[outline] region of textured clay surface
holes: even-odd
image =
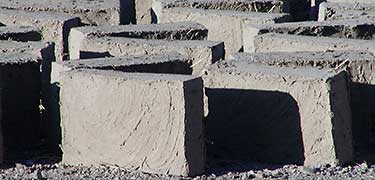
[[[232,144],[224,148],[229,148],[231,153],[236,154],[245,153],[246,157],[258,158],[273,162],[279,162],[288,159],[296,163],[304,163],[304,165],[317,165],[327,163],[333,165],[344,164],[351,161],[353,157],[353,152],[351,140],[351,116],[349,102],[349,91],[345,72],[333,72],[329,70],[320,70],[308,67],[299,68],[277,67],[268,66],[247,61],[240,61],[232,60],[213,65],[207,72],[204,78],[209,112],[207,123],[207,132],[214,144],[214,148],[220,148],[220,144]],[[259,107],[273,111],[259,111]],[[242,131],[247,127],[253,131]],[[220,103],[221,99],[226,102]],[[233,95],[233,99],[228,97]],[[223,133],[223,129],[228,132]]]
[[[63,162],[71,164],[83,164],[87,165],[110,164],[132,169],[137,169],[148,172],[155,173],[183,175],[196,175],[203,172],[205,155],[204,151],[203,120],[203,107],[202,80],[191,76],[175,75],[142,74],[136,73],[131,74],[111,71],[76,70],[63,73],[61,85],[61,107],[63,135]]]

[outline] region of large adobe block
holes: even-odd
[[[283,2],[278,0],[246,1],[241,0],[237,1],[203,1],[199,0],[191,1],[174,1],[176,0],[169,1],[163,0],[164,3],[166,3],[165,6],[172,7],[190,7],[194,8],[217,9],[225,10],[246,11],[252,11],[269,12],[278,13],[283,12],[284,6]],[[155,17],[153,17],[152,5],[153,1],[151,0],[135,0],[135,4],[137,24],[148,24],[152,23]]]
[[[265,64],[273,66],[282,67],[297,67],[310,66],[318,68],[332,68],[338,70],[346,70],[350,76],[352,82],[356,82],[366,84],[375,84],[375,77],[372,71],[375,69],[374,65],[375,61],[374,62],[375,57],[372,53],[365,51],[327,51],[311,52],[305,51],[307,52],[279,52],[257,53],[236,53],[231,55],[230,59],[238,60],[243,61],[247,61],[251,60],[253,62]]]
[[[39,142],[40,134],[40,115],[39,110],[41,86],[40,60],[38,57],[25,53],[0,53],[0,69],[1,77],[0,75],[1,101],[2,107],[1,111],[2,115],[2,132],[4,139],[4,146],[10,151],[21,148],[35,146]]]
[[[206,40],[208,31],[204,26],[197,23],[191,22],[180,22],[178,23],[155,24],[145,25],[132,25],[110,26],[89,26],[74,28],[71,31],[69,37],[69,51],[72,55],[71,54],[71,59],[79,58],[77,55],[80,53],[78,52],[79,48],[87,38],[108,36],[117,37],[139,38],[146,39],[154,39],[177,40]]]
[[[351,161],[353,157],[352,147],[351,116],[349,102],[349,95],[346,72],[342,71],[337,72],[332,69],[319,69],[308,67],[291,68],[287,67],[274,67],[255,63],[250,60],[244,61],[233,60],[215,64],[207,70],[207,74],[204,78],[209,111],[206,124],[207,137],[212,140],[215,148],[227,149],[241,159],[248,158],[259,161],[266,161],[276,163],[303,163],[310,166],[326,164],[337,165],[344,164]]]
[[[0,27],[0,40],[10,40],[26,42],[27,41],[40,41],[41,39],[41,31],[37,28],[29,26],[2,26],[4,27]]]
[[[250,12],[246,12],[223,10],[219,10],[187,8],[182,8],[178,7],[168,8],[163,7],[163,5],[156,2],[153,5],[153,9],[156,14],[158,23],[166,23],[184,21],[192,21],[197,22],[205,26],[208,30],[208,40],[217,41],[224,41],[226,54],[236,53],[240,51],[242,47],[242,27],[246,24],[253,24],[276,23],[285,22],[291,20],[291,16],[287,14],[274,14],[268,13]]]
[[[41,98],[43,106],[47,106],[46,101],[47,91],[50,83],[51,69],[51,63],[56,60],[55,59],[54,48],[54,44],[52,43],[40,42],[27,42],[7,41],[0,41],[0,52],[27,54],[31,54],[34,56],[36,56],[38,61],[40,61],[41,65],[41,74],[42,72],[41,83],[42,89],[40,95],[41,93]],[[44,128],[45,123],[46,124],[48,120],[44,119],[43,118],[41,122],[42,128]],[[44,133],[46,129],[41,129],[43,134]]]
[[[42,77],[43,85],[49,84],[50,81],[51,65],[52,62],[55,61],[55,56],[54,52],[55,48],[55,44],[54,43],[44,42],[28,42],[6,41],[1,41],[0,39],[0,52],[15,53],[26,53],[31,54],[38,57],[42,64]]]
[[[72,50],[72,52],[79,52],[79,55],[72,55],[73,59],[83,59],[99,57],[112,56],[116,57],[130,55],[162,54],[169,52],[177,52],[189,58],[192,62],[193,74],[200,74],[204,67],[223,58],[224,54],[224,46],[222,42],[204,41],[179,41],[157,40],[135,39],[131,38],[109,37],[104,37],[102,38],[90,38],[82,43],[79,50]]]
[[[24,53],[33,54],[33,55],[38,57],[42,64],[42,77],[43,87],[44,87],[50,83],[51,64],[54,60],[55,62],[55,56],[54,52],[55,48],[55,44],[54,43],[44,42],[28,42],[6,41],[1,41],[0,39],[0,52],[15,53]]]
[[[372,39],[375,31],[375,16],[370,18],[362,18],[350,20],[344,20],[328,21],[316,22],[312,21],[308,22],[283,23],[279,24],[252,25],[249,25],[243,28],[243,32],[244,52],[254,52],[254,38],[258,35],[273,32],[271,33],[290,34],[299,35],[314,36],[335,37],[339,38],[362,39],[368,40]]]
[[[282,34],[268,33],[267,34],[259,35],[255,37],[254,44],[254,52],[289,52],[312,51],[316,51],[345,50],[349,50],[364,51],[375,52],[375,42],[372,40],[362,40],[348,39],[325,37],[321,37],[303,36]]]
[[[280,13],[290,13],[289,8],[287,4],[280,0],[234,0],[230,1],[224,0],[214,0],[216,1],[208,0],[186,0],[182,1],[170,0],[157,0],[162,3],[164,7],[168,8],[177,7],[204,9],[230,10],[231,11],[253,12],[257,12]]]
[[[102,26],[125,24],[135,23],[134,18],[134,2],[130,0],[107,0],[103,1],[95,0],[78,0],[80,1],[72,0],[27,0],[28,1],[20,0],[14,0],[10,1],[4,1],[0,4],[0,8],[21,10],[37,12],[43,11],[63,13],[66,14],[80,17],[83,23],[89,25],[104,25]]]
[[[359,18],[365,16],[374,16],[375,14],[375,5],[372,3],[341,3],[325,2],[320,4],[319,9],[318,21],[332,20],[349,19],[354,19]]]
[[[241,11],[250,12],[255,11],[264,12],[281,13],[283,8],[284,8],[284,4],[280,1],[276,0],[254,1],[245,1],[241,0],[231,1],[213,1],[191,0],[187,1],[163,0],[158,0],[158,3],[161,3],[162,6],[166,8],[179,7],[190,8],[213,9],[224,10]],[[157,20],[157,16],[156,18],[153,10],[152,9],[153,0],[136,0],[137,22],[144,23],[149,23],[154,21],[154,24]]]
[[[177,53],[172,52],[158,55],[128,56],[122,57],[92,58],[94,59],[83,59],[71,61],[55,62],[52,64],[51,83],[59,82],[59,74],[62,72],[77,69],[92,69],[113,70],[125,72],[159,73],[180,74],[188,75],[192,73],[191,62],[188,58]]]
[[[368,4],[366,3],[370,4],[374,2],[371,0],[354,0],[356,1],[348,0],[327,0],[327,2],[340,3],[349,3],[353,5],[355,5],[357,3],[363,3]]]
[[[45,12],[33,12],[14,10],[0,9],[0,22],[9,25],[20,25],[33,26],[37,27],[42,30],[42,38],[47,41],[54,42],[56,45],[55,51],[56,55],[56,59],[60,61],[67,58],[68,54],[68,38],[69,32],[72,27],[77,27],[80,23],[80,18],[74,17],[64,14]]]
[[[60,85],[60,73],[76,69],[93,69],[112,70],[124,72],[160,73],[183,74],[189,75],[192,71],[190,61],[185,57],[177,53],[167,53],[162,55],[133,56],[119,57],[107,58],[87,59],[71,61],[54,62],[52,66],[51,81],[48,92],[48,103],[45,107],[46,109],[48,122],[47,122],[49,141],[51,145],[55,145],[61,144],[60,113],[60,100],[59,93],[61,88]]]
[[[292,67],[311,66],[319,68],[323,68],[328,67],[336,69],[346,69],[351,79],[350,85],[352,120],[353,137],[357,158],[370,162],[375,160],[372,154],[365,151],[373,152],[375,146],[374,142],[375,132],[375,120],[373,116],[375,113],[375,99],[374,92],[375,76],[373,71],[375,68],[375,58],[373,54],[368,52],[342,51],[329,51],[327,52],[296,52],[254,53],[239,53],[231,55],[233,59],[242,60],[250,60],[253,62],[260,63],[280,67]]]
[[[152,23],[152,6],[153,0],[135,0],[135,2],[136,22],[138,24],[148,24]]]
[[[205,160],[203,126],[203,90],[201,78],[185,75],[125,73],[113,71],[93,70],[75,70],[62,73],[61,90],[61,107],[63,135],[63,162],[69,164],[99,165],[103,163],[114,164],[127,168],[153,173],[193,176],[203,173]]]
[[[90,37],[101,37],[105,36],[120,37],[138,38],[145,39],[154,39],[177,40],[206,40],[208,31],[204,26],[198,23],[192,22],[178,22],[174,23],[163,23],[159,24],[137,25],[130,25],[108,26],[86,26],[74,28],[71,31],[70,36],[71,40]]]
[[[37,42],[32,41],[30,42],[26,42],[8,41],[0,40],[0,51],[3,52],[12,53],[20,52],[18,53],[24,52],[35,55],[44,60],[49,61],[54,61],[54,43],[44,42],[37,41]]]
[[[290,13],[293,17],[294,20],[298,21],[302,20],[306,20],[307,16],[307,10],[309,5],[307,1],[301,0],[230,0],[232,1],[224,0],[186,0],[182,1],[172,0],[156,0],[162,3],[164,7],[169,8],[175,7],[192,8],[203,9],[220,10],[224,10],[246,12],[252,12],[275,13]]]

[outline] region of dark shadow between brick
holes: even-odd
[[[85,59],[98,58],[113,57],[109,52],[101,52],[85,51],[80,51],[80,59]]]
[[[301,165],[304,161],[304,153],[300,120],[299,109],[297,103],[293,97],[286,93],[271,91],[248,90],[236,89],[216,89],[206,88],[206,94],[208,97],[208,105],[209,113],[206,119],[206,136],[208,140],[207,147],[208,164],[209,172],[213,172],[218,173],[232,171],[245,171],[263,168],[275,168],[287,164],[296,164]]]
[[[371,85],[358,83],[351,83],[351,94],[352,122],[353,140],[354,144],[355,156],[355,162],[361,162],[365,161],[371,164],[375,164],[375,85]]]
[[[135,1],[133,0],[119,0],[120,2],[120,24],[124,25],[129,24],[136,24],[135,6]]]

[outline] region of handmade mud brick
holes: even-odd
[[[325,2],[320,4],[319,8],[319,12],[318,21],[330,20],[349,19],[354,19],[359,18],[365,16],[375,16],[375,5],[370,3],[339,3]]]
[[[188,75],[192,73],[191,64],[188,59],[177,53],[167,53],[162,55],[133,56],[108,58],[89,59],[59,62],[54,62],[52,66],[51,80],[51,84],[49,88],[49,97],[48,104],[46,107],[49,122],[48,129],[50,129],[49,135],[52,142],[56,145],[61,144],[60,113],[60,109],[59,105],[60,101],[59,97],[60,85],[60,74],[63,72],[76,69],[91,69],[114,70],[124,72],[160,73],[184,74]]]
[[[136,169],[146,172],[187,176],[193,176],[203,173],[205,154],[203,128],[203,94],[202,79],[192,76],[143,73],[127,73],[105,70],[74,70],[62,73],[61,90],[61,107],[63,135],[63,163],[75,165],[80,164],[97,166],[103,163],[110,164],[115,164],[125,168]]]
[[[153,0],[135,0],[135,5],[136,19],[136,23],[139,24],[148,24],[152,23],[152,6]]]
[[[8,152],[17,149],[32,147],[38,144],[40,136],[40,114],[39,110],[41,85],[40,59],[36,56],[25,53],[0,53],[0,63],[1,101],[2,107],[1,111],[2,115],[2,132],[4,140],[4,145],[7,149]]]
[[[54,43],[38,42],[27,42],[5,41],[0,41],[0,52],[15,53],[21,53],[31,54],[36,57],[40,61],[41,67],[41,71],[42,75],[41,80],[41,87],[42,89],[40,93],[43,106],[47,106],[47,100],[48,88],[50,83],[51,69],[51,63],[55,60],[54,49]],[[44,134],[47,129],[45,126],[48,122],[48,119],[42,119],[41,123],[42,131],[40,132]]]
[[[213,149],[225,149],[238,159],[248,158],[252,160],[282,164],[297,163],[311,166],[327,164],[336,165],[344,164],[351,161],[353,157],[351,123],[351,113],[350,109],[347,73],[343,71],[336,72],[332,69],[321,69],[306,67],[275,67],[247,61],[233,60],[214,64],[208,69],[204,78],[209,112],[206,123],[207,138],[213,141]]]
[[[0,26],[0,40],[5,40],[24,41],[22,42],[29,41],[40,41],[41,39],[41,31],[37,28],[29,26]]]
[[[82,43],[89,37],[101,37],[106,36],[135,38],[152,39],[179,40],[206,40],[208,31],[204,26],[197,23],[191,22],[179,22],[177,23],[156,24],[146,25],[133,25],[111,26],[102,26],[98,27],[93,26],[89,26],[74,28],[71,31],[69,37],[69,48],[72,55],[71,59],[78,58],[76,55],[79,54],[78,50]]]
[[[307,16],[307,12],[309,5],[307,1],[301,0],[234,0],[230,1],[224,0],[186,0],[182,1],[170,0],[156,0],[159,2],[166,8],[180,7],[187,8],[205,9],[226,10],[242,12],[252,12],[275,13],[289,13],[293,15],[294,20],[306,20]]]
[[[67,71],[77,69],[92,69],[113,70],[125,72],[157,73],[182,74],[191,75],[192,71],[191,67],[191,62],[188,58],[183,56],[178,53],[171,52],[159,55],[128,56],[124,57],[111,57],[105,58],[83,59],[71,61],[55,62],[52,64],[51,83],[58,82],[59,74],[64,71]]]
[[[375,145],[371,137],[375,137],[375,123],[373,115],[375,112],[374,108],[375,104],[375,97],[374,92],[375,86],[375,75],[373,71],[375,68],[375,57],[372,53],[366,52],[344,51],[331,51],[327,52],[293,52],[257,53],[238,53],[232,55],[232,59],[243,60],[249,60],[253,62],[265,64],[280,67],[289,67],[312,66],[318,68],[323,68],[327,67],[337,69],[347,69],[351,79],[350,87],[351,101],[352,119],[353,137],[357,158],[362,160],[371,161],[375,160],[370,152],[375,150]]]
[[[90,37],[101,37],[105,36],[120,37],[139,38],[146,39],[154,39],[177,40],[206,40],[208,31],[204,26],[198,23],[192,22],[177,22],[175,23],[168,23],[141,25],[130,25],[108,26],[88,26],[73,28],[71,31],[70,37],[72,40]]]
[[[289,13],[289,8],[283,1],[277,0],[236,0],[232,1],[220,0],[186,0],[182,1],[170,0],[158,0],[165,8],[180,7],[186,8],[207,9],[225,10],[245,12],[259,12],[278,13],[282,13],[286,12]]]
[[[192,62],[193,74],[200,74],[206,65],[216,62],[224,57],[224,46],[222,42],[204,41],[179,41],[157,40],[135,39],[131,38],[109,37],[105,37],[101,38],[90,38],[83,42],[79,48],[79,51],[73,49],[72,52],[79,52],[79,54],[71,54],[72,59],[83,59],[99,57],[112,56],[116,57],[130,55],[162,54],[168,52],[177,52],[189,58]]]
[[[254,52],[288,52],[311,51],[320,51],[343,50],[368,51],[374,53],[375,51],[375,42],[372,40],[366,40],[344,39],[340,38],[320,37],[304,36],[292,35],[269,33],[266,34],[255,36],[254,45]]]
[[[243,32],[244,52],[254,52],[254,40],[255,36],[262,34],[273,32],[274,33],[299,35],[314,36],[335,37],[339,38],[360,39],[369,40],[373,39],[375,31],[375,16],[371,18],[362,18],[350,20],[343,20],[327,21],[317,22],[313,21],[309,22],[284,23],[278,24],[256,25],[249,25],[243,28]]]
[[[309,66],[321,69],[324,68],[332,68],[338,70],[347,70],[349,74],[352,81],[355,82],[367,84],[375,84],[375,76],[372,71],[375,67],[375,57],[372,53],[365,51],[327,51],[309,52],[280,52],[258,53],[236,53],[231,55],[230,59],[242,61],[248,61],[257,63],[266,64],[271,66],[284,67],[298,67]]]
[[[55,59],[54,48],[55,50],[55,45],[54,43],[44,42],[26,42],[8,41],[4,41],[0,40],[0,52],[9,53],[24,53],[33,54],[33,55],[38,57],[38,60],[41,60],[41,65],[42,65],[41,69],[42,73],[42,81],[43,87],[44,87],[50,83],[51,63],[56,60]]]
[[[67,58],[68,54],[68,38],[69,32],[71,28],[79,26],[80,20],[79,18],[70,16],[65,14],[58,13],[42,12],[33,12],[14,10],[0,9],[0,22],[9,25],[20,25],[35,26],[42,30],[42,38],[47,41],[54,42],[56,45],[55,51],[56,55],[56,59],[60,61]]]
[[[327,2],[340,3],[347,3],[353,5],[355,5],[357,3],[361,3],[370,4],[374,2],[371,0],[354,0],[356,1],[350,0],[327,0]]]
[[[74,0],[30,0],[26,1],[22,0],[14,0],[10,1],[4,1],[0,4],[0,8],[12,9],[30,11],[37,12],[41,11],[56,12],[80,17],[83,23],[89,25],[101,25],[105,26],[114,25],[124,24],[135,23],[134,18],[134,2],[130,0],[107,0],[103,1],[81,0],[78,1]]]
[[[43,85],[49,84],[50,80],[51,67],[51,63],[56,60],[55,59],[54,49],[55,45],[54,43],[44,42],[26,42],[8,41],[4,41],[0,40],[0,52],[15,53],[25,53],[32,54],[38,57],[39,60],[41,60],[42,66],[42,77]]]
[[[238,52],[242,49],[242,27],[246,24],[254,24],[277,23],[289,21],[291,20],[291,16],[287,14],[276,14],[253,12],[243,12],[223,10],[211,10],[187,8],[163,8],[159,3],[154,3],[153,8],[156,14],[158,19],[158,23],[163,23],[183,21],[192,21],[197,22],[205,26],[208,30],[208,40],[217,41],[224,41],[226,54]]]

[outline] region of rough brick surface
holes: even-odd
[[[136,18],[136,23],[139,24],[148,24],[152,23],[152,4],[153,0],[135,0],[135,4]]]
[[[104,26],[113,25],[134,23],[134,3],[130,0],[107,0],[103,1],[81,0],[78,1],[74,0],[26,0],[28,1],[20,0],[12,0],[10,1],[4,1],[0,4],[0,8],[7,8],[21,10],[32,11],[36,12],[41,11],[57,12],[71,15],[81,17],[83,24],[94,25],[106,25]]]
[[[313,21],[309,22],[283,23],[279,24],[257,25],[249,25],[243,28],[243,32],[244,52],[254,52],[254,38],[258,35],[273,32],[271,33],[289,34],[311,36],[343,38],[353,39],[357,39],[372,40],[375,32],[375,17],[364,17],[359,19],[347,20],[343,20],[327,21],[317,22]]]
[[[51,84],[48,91],[48,105],[47,103],[46,108],[48,123],[49,135],[51,143],[57,145],[61,143],[60,114],[60,99],[59,95],[60,89],[60,73],[76,69],[93,69],[112,70],[124,72],[153,73],[163,73],[184,74],[188,75],[192,72],[190,61],[185,57],[177,53],[167,53],[162,55],[135,56],[119,57],[109,58],[87,59],[71,61],[58,62],[52,63]]]
[[[188,57],[192,62],[193,74],[200,74],[205,66],[210,64],[223,58],[224,54],[224,50],[223,43],[219,42],[205,41],[178,41],[156,40],[134,39],[130,38],[108,37],[104,37],[100,38],[87,39],[80,47],[80,51],[72,50],[72,52],[80,52],[79,56],[75,55],[71,56],[76,59],[82,58],[81,59],[96,57],[114,56],[116,57],[130,55],[162,54],[168,52],[177,52],[183,55]]]
[[[63,73],[62,82],[61,100],[63,139],[63,162],[70,164],[97,165],[102,163],[113,164],[128,168],[137,169],[148,172],[181,175],[196,175],[203,172],[205,155],[204,150],[203,121],[203,105],[202,80],[191,76],[152,74],[133,74],[110,71],[78,70]]]
[[[178,7],[202,9],[209,9],[224,10],[244,12],[252,12],[275,13],[288,13],[292,14],[294,20],[299,21],[306,20],[308,15],[307,11],[309,6],[308,1],[300,0],[233,0],[229,1],[225,0],[184,0],[180,1],[172,0],[157,0],[158,2],[162,2],[165,7],[169,8],[174,7]]]
[[[4,147],[6,156],[16,148],[33,146],[39,137],[46,138],[55,150],[60,150],[59,144],[63,142],[65,162],[72,165],[81,164],[87,165],[110,164],[147,172],[188,176],[204,173],[204,166],[211,172],[221,171],[222,163],[228,163],[237,170],[251,163],[265,162],[273,165],[298,164],[313,166],[325,164],[340,165],[351,162],[355,157],[355,162],[375,162],[373,154],[375,150],[375,75],[375,41],[375,6],[367,0],[352,2],[346,0],[293,0],[78,0],[4,0],[0,5],[0,101],[1,133],[5,133],[3,146],[0,138],[0,162]],[[319,21],[297,22],[306,19],[309,12],[311,20],[318,17],[317,7],[320,3]],[[205,165],[205,143],[208,147],[208,161]]]
[[[204,78],[209,111],[207,123],[207,133],[217,148],[222,145],[236,155],[244,155],[251,158],[281,163],[286,162],[301,163],[301,161],[306,165],[329,164],[333,165],[344,164],[352,160],[353,154],[351,134],[351,118],[347,79],[347,74],[342,71],[337,72],[325,69],[321,70],[309,67],[295,68],[268,66],[254,63],[249,60],[245,61],[232,60],[213,65],[208,71]],[[263,111],[267,109],[273,111]],[[249,128],[253,129],[244,131]]]
[[[42,29],[42,35],[44,40],[52,42],[55,42],[56,46],[55,51],[56,55],[56,59],[60,61],[67,58],[68,48],[68,37],[70,29],[74,27],[78,26],[80,21],[79,18],[63,14],[56,13],[42,12],[34,12],[20,11],[14,10],[0,9],[0,22],[9,25],[22,25],[35,26]]]
[[[254,45],[254,52],[287,52],[310,51],[318,51],[341,50],[350,50],[365,51],[374,52],[375,46],[375,42],[371,40],[361,40],[345,39],[325,37],[298,36],[292,35],[280,34],[271,33],[255,36]]]
[[[208,31],[204,26],[197,23],[191,22],[180,22],[178,23],[157,24],[147,25],[128,25],[118,26],[96,27],[91,26],[89,27],[85,27],[73,28],[69,36],[69,50],[71,55],[71,59],[75,59],[79,58],[79,48],[84,42],[88,37],[102,37],[106,36],[119,37],[138,38],[147,39],[153,39],[176,40],[206,40]]]
[[[54,43],[42,42],[28,42],[6,41],[1,41],[0,39],[0,52],[17,53],[25,53],[32,54],[38,57],[38,59],[42,61],[42,76],[43,86],[47,85],[50,82],[51,64],[54,60],[55,62],[55,56],[54,51],[55,47]]]
[[[370,4],[374,2],[371,0],[354,0],[356,1],[350,0],[327,0],[327,2],[343,3],[348,3],[352,5],[354,5],[356,3],[361,3]]]
[[[158,0],[164,3],[164,6],[168,8],[175,7],[184,7],[201,9],[205,9],[228,10],[234,11],[251,12],[263,12],[282,13],[284,12],[289,13],[289,7],[284,7],[289,5],[286,5],[283,1],[277,0],[235,0],[231,1],[221,0],[186,0],[182,1],[170,0]]]
[[[375,112],[374,107],[375,98],[374,93],[375,76],[373,72],[375,68],[374,54],[367,52],[345,51],[332,51],[330,52],[293,52],[257,53],[241,53],[233,54],[231,59],[244,60],[250,60],[257,63],[261,63],[278,67],[297,67],[310,66],[320,68],[330,67],[330,68],[347,70],[351,79],[350,88],[351,101],[352,119],[352,127],[354,144],[356,153],[360,153],[357,158],[363,158],[369,161],[373,161],[374,157],[365,157],[367,156],[371,156],[371,151],[375,150],[373,139],[368,137],[374,137],[375,133],[374,129],[375,127],[373,115]]]
[[[375,16],[375,5],[370,3],[365,4],[361,3],[356,4],[352,3],[337,3],[325,2],[320,4],[319,9],[318,21],[331,20],[350,19],[354,19],[359,18],[363,16]]]
[[[208,40],[217,41],[224,41],[225,45],[225,50],[227,55],[232,53],[239,52],[242,47],[242,27],[246,24],[253,24],[278,23],[292,20],[291,19],[291,16],[287,14],[274,14],[254,12],[244,12],[224,10],[220,10],[185,8],[165,8],[162,4],[154,3],[153,8],[155,12],[157,17],[158,23],[162,23],[184,21],[194,21],[202,24],[209,30],[208,35]],[[225,25],[222,24],[226,21]]]
[[[2,26],[4,27],[0,27],[0,40],[5,40],[24,41],[22,42],[29,41],[40,41],[41,39],[41,31],[37,28],[30,26]]]
[[[51,76],[51,82],[54,83],[58,79],[59,75],[62,71],[77,69],[93,69],[114,70],[126,72],[160,73],[181,74],[187,75],[192,73],[191,62],[188,58],[181,55],[177,53],[172,52],[159,55],[130,56],[120,57],[99,58],[89,59],[85,59],[70,61],[59,62],[53,63],[53,66]]]

